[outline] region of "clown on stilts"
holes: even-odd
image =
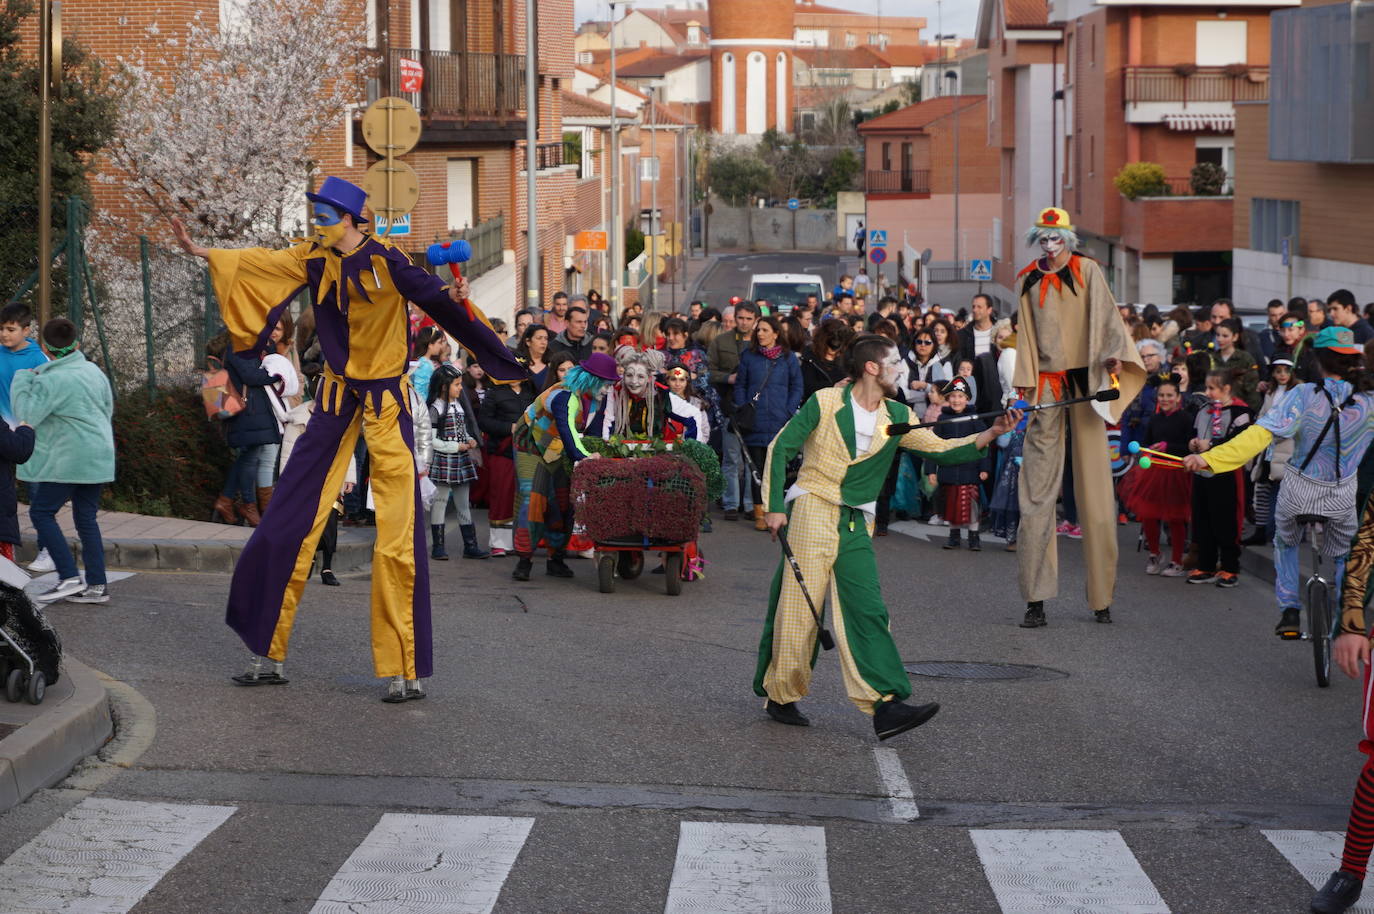
[[[1021,627],[1045,627],[1044,601],[1058,595],[1058,574],[1055,523],[1062,482],[1066,446],[1071,438],[1073,481],[1087,567],[1087,602],[1097,622],[1110,623],[1117,564],[1117,512],[1111,474],[1106,425],[1115,423],[1144,386],[1145,370],[1098,263],[1074,251],[1080,242],[1066,211],[1052,206],[1041,211],[1035,225],[1027,232],[1027,244],[1040,246],[1042,256],[1018,274],[1019,309],[1014,386],[1033,406],[1093,395],[1113,385],[1119,386],[1119,398],[1103,403],[1081,403],[1032,413],[1025,434],[1019,492],[1020,522],[1018,532],[1020,587],[1028,606]]]
[[[977,435],[943,439],[928,427],[894,435],[888,426],[912,421],[894,386],[901,359],[894,342],[870,333],[856,339],[848,351],[849,383],[815,392],[770,443],[763,479],[765,521],[775,537],[783,528],[807,586],[819,607],[829,586],[835,638],[847,695],[860,711],[871,716],[877,737],[886,739],[925,723],[940,709],[937,703],[910,705],[911,684],[890,631],[888,613],[881,594],[871,537],[878,497],[899,447],[942,465],[981,460],[992,440],[1020,422],[1020,412],[1010,411]],[[796,702],[808,695],[819,630],[806,594],[781,560],[773,579],[753,685],[756,695],[766,698],[765,713],[782,724],[809,726]],[[803,460],[794,486],[786,486],[787,464],[800,454]]]
[[[494,382],[519,382],[528,374],[468,298],[464,281],[449,287],[383,239],[363,231],[365,190],[337,177],[328,177],[310,198],[315,235],[286,249],[208,249],[195,244],[179,220],[171,223],[178,242],[188,253],[208,259],[214,288],[235,352],[261,354],[292,299],[308,287],[325,364],[313,415],[282,472],[267,514],[244,548],[232,578],[225,620],[252,652],[248,670],[233,680],[242,685],[286,683],[282,671],[294,619],[317,545],[361,433],[368,443],[377,532],[371,588],[371,644],[376,675],[390,680],[384,701],[396,702],[425,697],[421,681],[433,673],[427,558],[406,374],[409,351],[408,301],[413,302],[472,353]]]

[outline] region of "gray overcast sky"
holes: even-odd
[[[822,0],[824,5],[871,13],[880,12],[885,15],[924,16],[929,24],[924,37],[933,37],[937,27],[937,5],[935,0]],[[964,37],[973,37],[978,7],[978,0],[949,0],[941,4],[943,16],[943,30]],[[575,18],[577,24],[590,19],[610,19],[610,8],[606,0],[575,0]],[[634,4],[645,7],[660,7],[667,5],[661,0]]]

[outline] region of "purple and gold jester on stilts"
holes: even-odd
[[[351,250],[341,251],[343,212],[362,224],[363,189],[331,176],[309,198],[315,203],[316,237],[283,250],[223,249],[207,251],[213,284],[235,351],[261,353],[290,301],[305,287],[311,292],[319,342],[325,363],[313,416],[283,469],[267,514],[245,547],[233,575],[225,620],[255,655],[253,667],[236,681],[246,684],[279,681],[295,614],[318,542],[361,433],[368,444],[377,529],[371,588],[371,645],[376,675],[401,680],[421,698],[418,681],[433,674],[428,574],[419,485],[412,449],[414,434],[408,394],[409,323],[406,301],[416,304],[477,358],[489,377],[499,382],[523,380],[528,374],[471,302],[455,303],[442,280],[420,268],[384,240],[366,234]],[[260,657],[276,662],[276,672],[262,671]]]

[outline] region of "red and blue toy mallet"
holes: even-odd
[[[1182,458],[1174,455],[1141,446],[1139,442],[1133,441],[1128,444],[1127,449],[1131,454],[1144,454],[1148,456],[1139,457],[1138,464],[1145,470],[1158,463],[1161,467],[1183,469]]]
[[[455,283],[463,277],[459,265],[472,259],[472,249],[470,243],[465,240],[459,239],[452,241],[432,244],[427,248],[426,258],[430,265],[436,267],[445,264],[449,265]],[[468,315],[470,319],[476,320],[476,316],[468,306]]]

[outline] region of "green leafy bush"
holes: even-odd
[[[1167,183],[1163,167],[1154,162],[1133,162],[1125,164],[1114,179],[1115,186],[1122,195],[1131,200],[1144,196],[1160,196],[1168,193]]]
[[[1190,175],[1190,181],[1192,193],[1199,196],[1217,196],[1223,193],[1228,176],[1225,170],[1216,164],[1208,162],[1203,162],[1195,165],[1192,169]]]
[[[159,391],[151,399],[146,388],[125,393],[116,401],[113,424],[117,464],[116,480],[105,490],[105,508],[144,514],[207,520],[211,505],[222,484],[230,462],[230,452],[220,436],[219,426],[206,420],[199,391],[182,389]]]

